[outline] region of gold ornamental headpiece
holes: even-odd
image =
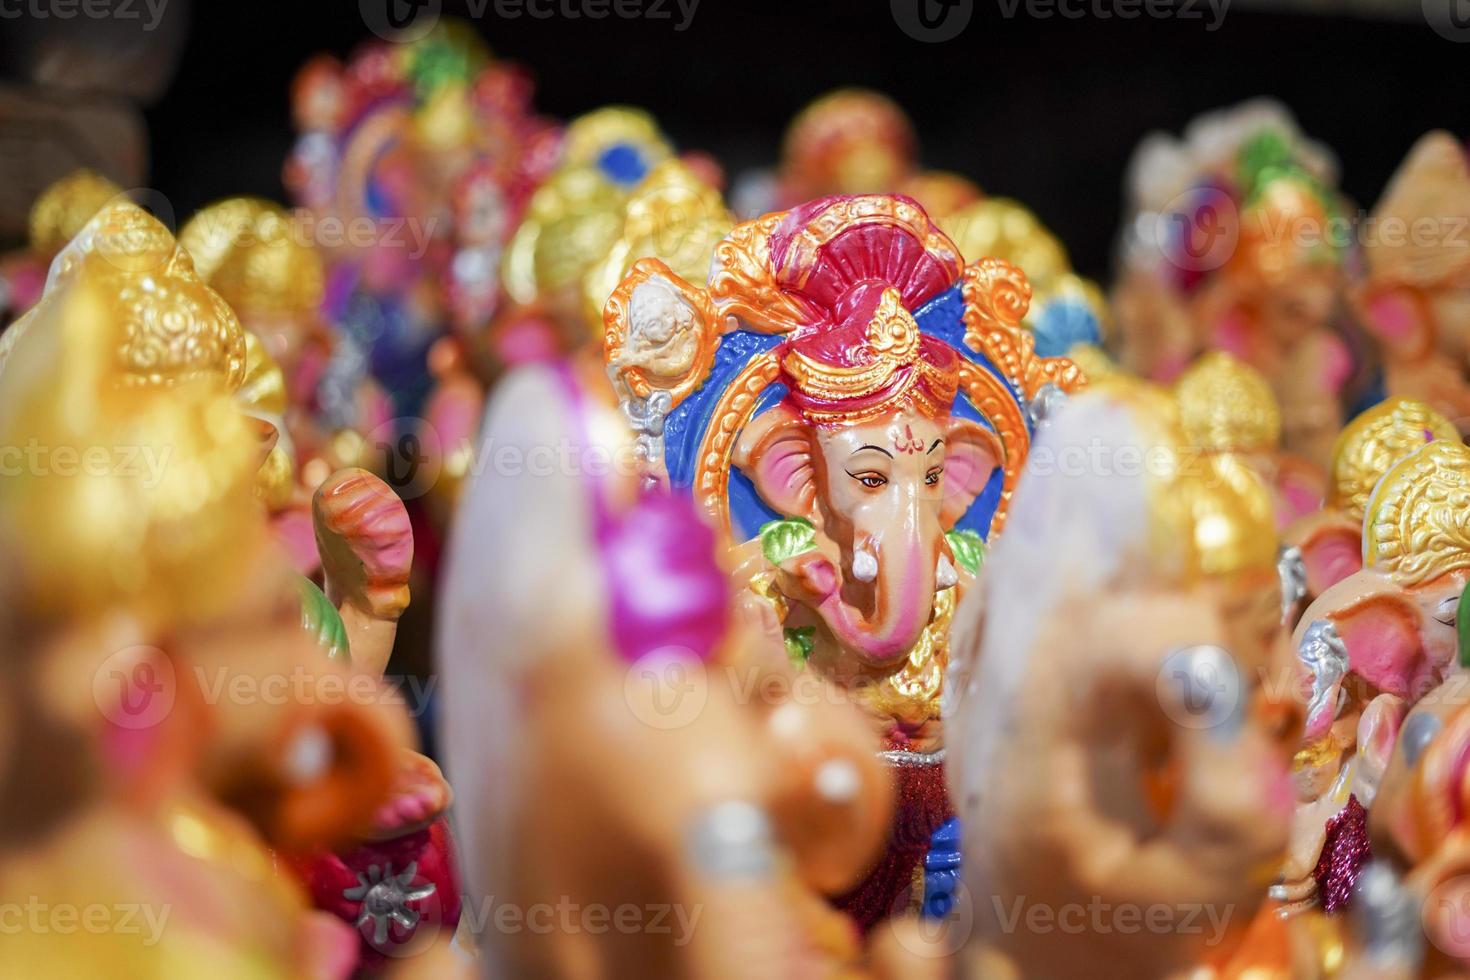
[[[122,377],[130,385],[169,386],[204,377],[216,378],[231,393],[240,387],[246,372],[246,336],[237,317],[223,299],[197,276],[192,260],[161,222],[131,201],[115,200],[95,215],[53,261],[41,300],[0,339],[0,372],[12,347],[39,322],[47,321],[68,286],[84,282],[108,328],[98,336],[106,337]]]
[[[186,375],[167,388],[139,385],[114,354],[115,295],[85,275],[56,286],[33,328],[15,344],[9,369],[0,374],[0,445],[20,448],[23,472],[0,482],[0,536],[27,614],[74,621],[124,610],[155,629],[168,629],[210,617],[229,603],[242,583],[243,555],[265,538],[262,510],[253,493],[260,446],[255,429],[216,374]]]
[[[32,253],[50,259],[76,236],[90,219],[109,202],[123,194],[123,190],[107,178],[87,169],[79,169],[47,187],[33,204],[29,213],[29,242]]]
[[[1428,442],[1443,440],[1453,443],[1459,441],[1457,430],[1448,420],[1423,402],[1406,398],[1391,398],[1357,415],[1340,433],[1333,448],[1327,505],[1340,510],[1356,522],[1362,521],[1370,495],[1378,482],[1394,464],[1422,448]]]
[[[1281,412],[1269,383],[1261,373],[1228,353],[1212,352],[1199,357],[1174,385],[1184,434],[1191,444],[1208,452],[1256,452],[1274,449],[1279,445],[1281,430]]]
[[[1384,571],[1399,585],[1418,586],[1457,570],[1470,569],[1470,449],[1456,441],[1435,441],[1395,464],[1384,476],[1368,500],[1363,549],[1364,566]]]
[[[198,275],[236,311],[247,316],[253,313],[291,316],[312,314],[320,308],[325,286],[325,267],[317,247],[305,239],[284,208],[264,199],[241,197],[224,199],[199,211],[180,231],[179,244],[192,258]]]

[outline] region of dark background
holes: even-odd
[[[615,100],[649,108],[681,147],[709,150],[732,172],[773,162],[784,124],[810,98],[844,83],[875,87],[898,99],[918,124],[924,165],[964,172],[992,194],[1016,197],[1033,208],[1067,243],[1081,272],[1106,277],[1120,212],[1122,175],[1131,150],[1149,129],[1179,130],[1195,113],[1258,95],[1276,95],[1294,110],[1307,133],[1331,146],[1341,159],[1344,191],[1369,207],[1415,137],[1436,126],[1470,136],[1470,46],[1443,39],[1427,25],[1415,0],[1395,19],[1285,13],[1232,3],[1218,31],[1205,29],[1212,16],[1201,4],[1198,20],[1002,17],[1000,0],[975,0],[970,24],[956,39],[941,43],[916,42],[898,27],[887,0],[700,0],[688,30],[676,33],[677,8],[668,0],[673,19],[504,19],[491,4],[475,24],[498,55],[521,62],[535,74],[541,111],[564,118]],[[358,0],[300,0],[294,3],[194,0],[184,51],[170,89],[146,111],[153,151],[151,184],[170,199],[181,219],[212,198],[245,192],[281,198],[280,165],[291,142],[287,90],[296,67],[318,49],[344,56],[369,34]],[[466,14],[469,0],[443,0],[444,14]]]

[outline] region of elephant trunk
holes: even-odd
[[[841,598],[840,591],[834,591],[818,608],[839,643],[877,665],[887,665],[904,656],[918,639],[931,614],[936,585],[936,559],[926,555],[919,535],[906,535],[901,545],[897,542],[878,550],[877,599],[874,615],[870,618]]]

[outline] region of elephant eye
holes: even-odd
[[[931,486],[937,486],[940,482],[944,471],[942,467],[935,467],[926,474],[925,481],[926,485]]]
[[[871,489],[877,489],[887,484],[887,477],[879,473],[872,471],[865,471],[861,473],[849,473],[848,475],[859,482],[864,486]]]
[[[1452,627],[1456,625],[1459,600],[1457,597],[1447,599],[1441,602],[1437,608],[1433,618],[1444,625]]]

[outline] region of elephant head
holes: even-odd
[[[1303,614],[1293,641],[1313,658],[1306,667],[1315,682],[1307,719],[1307,738],[1320,738],[1344,715],[1352,715],[1381,692],[1414,702],[1441,681],[1457,663],[1457,605],[1470,571],[1470,532],[1464,521],[1470,504],[1470,450],[1456,442],[1434,441],[1393,465],[1379,482],[1367,504],[1363,548],[1364,567],[1326,589]],[[1341,653],[1316,658],[1317,650],[1339,649]],[[1328,664],[1346,658],[1334,668]]]
[[[1378,482],[1391,466],[1434,440],[1460,441],[1454,425],[1424,402],[1396,396],[1360,413],[1343,429],[1334,445],[1325,498],[1320,509],[1297,518],[1282,531],[1285,543],[1299,550],[1305,573],[1305,596],[1309,604],[1327,589],[1362,569],[1362,526],[1369,497]]]
[[[905,655],[930,621],[936,591],[957,583],[957,563],[944,536],[982,490],[1003,456],[997,435],[974,421],[940,414],[935,417],[902,402],[872,420],[836,425],[821,425],[790,401],[765,412],[746,427],[737,451],[737,462],[752,480],[764,500],[786,516],[810,521],[819,542],[816,550],[783,562],[779,572],[797,584],[789,593],[808,602],[842,648],[872,665],[886,665]]]
[[[929,623],[936,589],[957,585],[958,571],[944,535],[981,491],[1004,455],[998,437],[980,424],[951,416],[958,371],[957,356],[946,345],[922,335],[894,288],[873,284],[851,289],[844,300],[844,323],[809,340],[792,340],[781,364],[790,392],[784,402],[754,419],[741,436],[733,459],[776,511],[810,522],[815,532],[816,548],[779,562],[783,592],[813,609],[840,649],[866,666],[888,666],[905,656]],[[858,372],[847,365],[867,363],[873,367]]]
[[[1260,682],[1284,655],[1270,503],[1262,481],[1234,461],[1193,469],[1176,454],[1182,440],[1165,393],[1106,378],[1068,403],[1040,434],[1031,459],[1075,445],[1096,445],[1111,454],[1147,450],[1158,465],[1128,474],[1107,467],[1081,473],[1030,466],[1022,473],[1007,528],[987,560],[986,574],[958,610],[947,696],[947,773],[965,833],[965,882],[976,915],[970,975],[1109,977],[1125,959],[1131,975],[1158,978],[1189,975],[1205,963],[1238,965],[1236,957],[1253,953],[1242,939],[1286,842],[1290,810],[1285,767],[1295,735],[1294,722]],[[1079,909],[1100,903],[1199,907],[1219,923],[1212,935],[1154,928],[1143,938],[1105,927],[1039,928],[1031,908]]]
[[[1362,807],[1371,806],[1405,711],[1441,683],[1458,664],[1458,608],[1470,570],[1470,532],[1463,523],[1470,503],[1470,449],[1451,441],[1434,441],[1394,464],[1378,482],[1366,504],[1362,568],[1325,589],[1302,614],[1292,640],[1298,652],[1298,689],[1306,708],[1305,737],[1292,766],[1299,807],[1280,896],[1297,902],[1316,899],[1321,883],[1315,874],[1329,825],[1354,796]]]

